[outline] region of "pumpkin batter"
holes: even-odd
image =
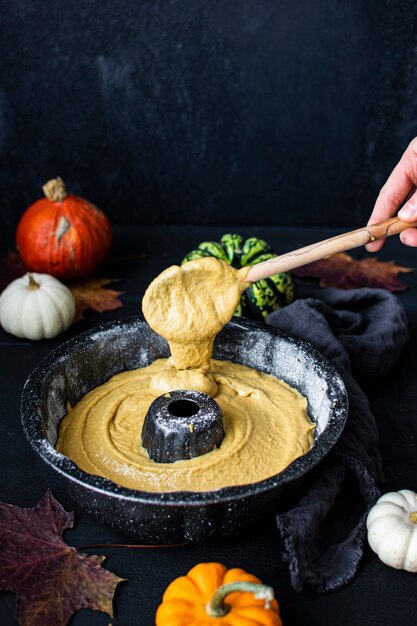
[[[219,449],[193,459],[164,464],[152,461],[141,444],[141,433],[144,417],[154,397],[149,391],[153,378],[172,369],[167,359],[160,359],[147,367],[119,374],[103,385],[91,391],[69,412],[62,422],[57,449],[71,458],[84,470],[97,475],[104,476],[123,486],[148,491],[169,491],[184,490],[203,491],[262,480],[283,470],[291,461],[309,450],[313,440],[313,425],[307,418],[306,401],[298,392],[274,377],[244,366],[224,361],[212,360],[212,374],[218,389],[215,399],[222,411],[225,436]]]
[[[243,292],[248,285],[245,278],[249,268],[238,271],[226,263],[211,257],[191,261],[180,267],[172,265],[159,275],[149,286],[144,295],[142,306],[144,315],[151,328],[166,339],[170,345],[173,365],[179,370],[194,368],[209,372],[214,339],[217,334],[231,318]]]
[[[309,450],[313,442],[314,424],[308,419],[306,399],[285,383],[271,376],[241,365],[223,361],[210,360],[215,336],[231,317],[247,284],[245,280],[246,271],[238,271],[222,261],[209,257],[167,269],[150,284],[143,300],[143,312],[150,326],[169,341],[172,355],[170,359],[159,359],[147,367],[121,373],[87,394],[68,413],[61,424],[57,450],[68,456],[82,469],[90,473],[106,477],[123,486],[153,492],[182,490],[203,491],[259,481],[278,473],[296,458]],[[223,414],[225,436],[220,448],[193,459],[164,464],[153,462],[141,444],[142,425],[149,406],[155,397],[175,389],[194,389],[214,396]]]

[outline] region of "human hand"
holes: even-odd
[[[411,142],[404,153],[381,190],[376,201],[373,211],[369,219],[368,224],[372,224],[380,222],[394,216],[398,213],[398,217],[405,222],[417,222],[417,136]],[[405,230],[400,234],[400,238],[403,243],[407,245],[417,247],[417,228],[410,228]],[[371,252],[376,252],[382,248],[385,240],[379,240],[366,245],[367,250]],[[398,209],[406,199],[406,202],[399,212]]]

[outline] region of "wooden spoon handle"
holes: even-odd
[[[252,283],[278,273],[284,272],[327,257],[340,252],[346,251],[389,236],[398,234],[407,228],[417,227],[417,223],[402,222],[398,217],[393,217],[380,223],[366,226],[307,246],[284,254],[250,267],[246,280]]]

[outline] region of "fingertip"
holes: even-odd
[[[381,249],[384,244],[384,242],[382,241],[377,241],[373,242],[367,243],[365,247],[367,251],[373,253],[377,252]]]
[[[402,243],[408,246],[413,247],[417,247],[417,229],[415,228],[411,228],[403,231],[400,235],[400,239]]]

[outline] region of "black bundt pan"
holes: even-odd
[[[205,492],[150,493],[122,487],[108,480],[82,471],[67,457],[55,451],[58,424],[65,414],[67,402],[73,405],[86,393],[119,372],[146,366],[157,358],[170,355],[166,341],[153,332],[141,316],[106,324],[82,334],[64,343],[48,355],[27,379],[22,395],[21,414],[25,433],[34,450],[55,470],[66,478],[72,496],[81,506],[104,524],[133,536],[142,543],[202,542],[214,538],[234,535],[275,507],[284,490],[299,483],[299,479],[327,454],[342,432],[347,414],[347,396],[343,381],[333,366],[308,343],[290,336],[272,327],[235,317],[216,338],[214,357],[243,364],[274,375],[298,389],[308,400],[309,415],[317,423],[315,444],[309,452],[296,460],[281,473],[260,482]]]

